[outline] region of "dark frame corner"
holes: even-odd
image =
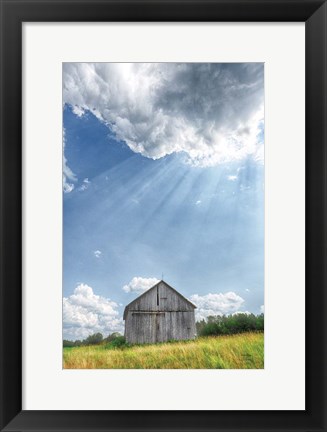
[[[173,1],[157,0],[60,0],[0,0],[1,58],[0,107],[1,121],[0,164],[1,199],[0,214],[1,239],[0,256],[1,334],[0,347],[0,430],[7,431],[43,430],[60,431],[80,430],[89,431],[131,431],[135,430],[154,431],[182,430],[187,431],[244,431],[248,430],[267,431],[327,431],[327,354],[326,237],[326,165],[327,39],[327,9],[326,0],[177,0]],[[306,78],[306,272],[306,411],[157,411],[136,411],[132,412],[104,411],[22,411],[22,176],[22,23],[29,21],[39,22],[64,21],[251,21],[290,21],[305,22]]]

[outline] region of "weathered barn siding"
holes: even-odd
[[[195,338],[196,332],[194,310],[196,306],[189,301],[162,280],[160,282],[126,306],[124,314],[125,324],[125,338],[130,343],[151,343],[162,342],[174,339],[179,340]]]

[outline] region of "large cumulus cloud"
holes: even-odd
[[[113,130],[118,138],[124,141],[134,151],[148,158],[157,159],[175,152],[184,152],[189,162],[196,165],[209,166],[244,158],[250,155],[258,160],[262,160],[262,140],[259,136],[263,122],[264,89],[263,84],[263,64],[259,63],[212,64],[142,63],[65,63],[63,71],[63,92],[64,102],[72,106],[76,115],[82,115],[85,110],[90,110]]]
[[[197,307],[196,311],[196,316],[197,320],[205,319],[209,316],[224,315],[233,314],[231,313],[239,312],[239,309],[244,305],[244,299],[238,295],[234,292],[229,292],[225,293],[211,293],[204,295],[193,294],[190,299]]]
[[[130,282],[122,287],[123,290],[127,293],[133,292],[134,293],[140,294],[146,291],[152,287],[159,282],[159,280],[155,278],[134,277],[133,277]]]
[[[117,331],[123,332],[123,321],[119,316],[118,305],[114,302],[107,298],[94,294],[92,287],[88,286],[87,284],[81,283],[75,289],[73,294],[68,297],[63,297],[63,328],[64,338],[71,340],[82,339],[97,332],[101,332],[104,336]]]

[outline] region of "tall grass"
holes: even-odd
[[[64,348],[63,355],[64,368],[71,369],[260,369],[264,367],[264,338],[263,333],[246,333],[237,335],[201,337],[195,340],[178,342],[113,348],[109,345],[88,346],[69,348]]]

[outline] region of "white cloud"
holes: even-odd
[[[70,183],[68,183],[66,178],[67,177],[63,176],[63,189],[64,193],[70,193],[74,188],[74,184]]]
[[[263,65],[259,63],[228,64],[122,63],[64,63],[63,82],[63,90],[64,102],[72,106],[76,115],[81,116],[87,109],[113,130],[118,138],[126,142],[133,151],[149,158],[157,159],[173,153],[184,152],[189,163],[202,166],[212,166],[225,162],[244,159],[251,154],[256,161],[262,161],[263,156],[262,147],[259,137],[263,122]]]
[[[246,292],[250,292],[250,291],[247,287],[245,290]]]
[[[91,287],[81,282],[75,289],[71,296],[63,298],[63,328],[64,338],[71,340],[82,339],[93,333],[100,332],[105,336],[113,332],[118,331],[123,332],[123,320],[119,318],[118,305],[114,302],[107,298],[96,295]]]
[[[260,308],[260,312],[263,313],[264,313],[264,305],[261,305]]]
[[[83,180],[83,184],[79,187],[79,191],[86,191],[84,190],[88,189],[90,183],[91,183],[88,178],[86,178]]]
[[[93,252],[95,257],[98,258],[100,258],[102,254],[103,253],[99,250],[96,250]]]
[[[191,295],[190,300],[197,306],[196,313],[196,319],[199,320],[207,318],[209,316],[229,314],[239,311],[245,300],[233,292],[228,292],[226,293],[209,294],[201,296],[197,294]]]
[[[133,277],[130,282],[122,287],[123,290],[128,293],[130,292],[134,292],[138,294],[140,294],[144,292],[156,284],[159,280],[155,278],[154,278]]]
[[[243,314],[246,315],[251,315],[252,313],[248,311],[237,311],[231,314],[234,315]]]
[[[201,200],[197,200],[195,204],[198,205],[200,205],[202,201]]]
[[[228,180],[232,181],[236,181],[238,177],[235,175],[228,175]]]
[[[85,110],[82,108],[76,105],[75,105],[72,110],[73,110],[74,114],[78,116],[78,117],[82,117],[85,113]]]
[[[67,161],[65,155],[65,129],[63,129],[63,189],[64,193],[70,193],[74,188],[74,184],[69,182],[70,181],[75,182],[77,181],[77,177],[69,167],[67,164]]]

